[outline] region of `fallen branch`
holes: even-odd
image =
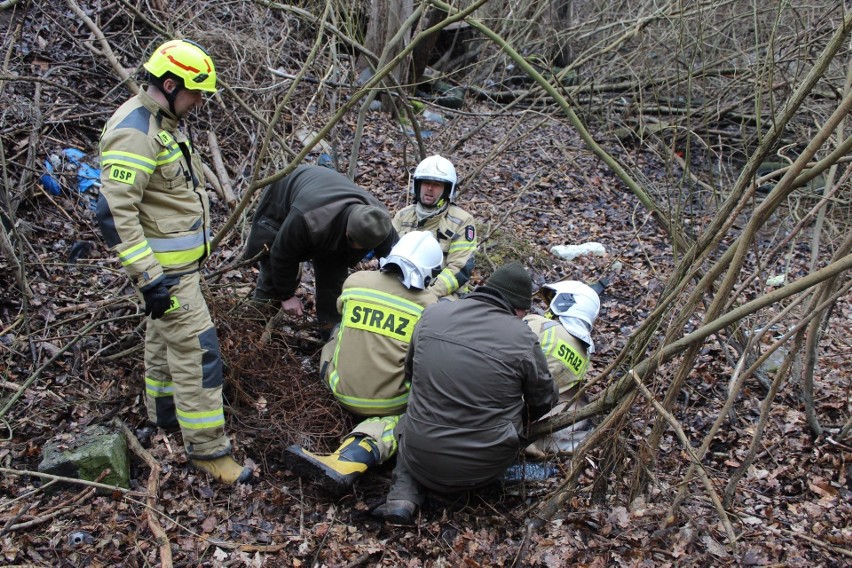
[[[19,470],[0,467],[0,473],[17,476],[31,476],[74,484],[83,485],[112,492],[119,492],[128,495],[144,497],[148,494],[114,485],[109,485],[97,482],[80,479],[61,476],[29,470]]]
[[[225,168],[218,142],[215,132],[212,129],[208,131],[208,141],[209,151],[212,158],[215,171],[221,186],[221,193],[229,208],[232,209],[236,206],[237,200],[233,191],[232,185],[227,172]]]
[[[117,59],[103,33],[100,29],[79,6],[75,0],[66,0],[72,11],[84,22],[98,40],[103,51],[99,52],[84,39],[83,44],[97,55],[106,57],[113,69],[121,80],[126,83],[131,92],[135,95],[139,93],[139,86]]]
[[[122,430],[129,448],[149,466],[150,470],[148,478],[146,503],[150,511],[146,516],[150,530],[154,536],[160,551],[161,566],[169,568],[173,565],[171,549],[167,534],[158,521],[156,511],[156,506],[159,493],[159,480],[161,469],[156,459],[144,449],[130,430],[121,420],[116,419],[112,422]]]

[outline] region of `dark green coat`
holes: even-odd
[[[293,296],[299,283],[299,263],[312,259],[315,265],[317,290],[317,312],[336,320],[335,302],[348,272],[368,251],[351,249],[346,237],[346,228],[351,206],[363,204],[385,207],[378,199],[338,172],[322,167],[305,165],[298,167],[290,174],[267,188],[257,207],[245,253],[245,258],[252,258],[268,247],[270,255],[261,262],[261,273],[256,294],[257,299],[285,300]],[[397,239],[395,230],[388,237],[375,251],[375,257],[386,256]]]
[[[520,449],[525,420],[534,420],[550,410],[558,395],[537,337],[499,294],[486,288],[479,289],[457,301],[441,301],[426,309],[416,327],[406,360],[406,376],[411,383],[407,412],[398,424],[399,459],[418,482],[434,491],[451,492],[480,486],[496,478],[515,460]]]

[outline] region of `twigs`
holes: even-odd
[[[147,516],[148,525],[159,547],[161,566],[172,567],[172,555],[168,537],[157,518],[156,507],[159,494],[159,480],[161,469],[158,463],[149,452],[144,449],[130,430],[122,421],[116,419],[112,422],[121,429],[130,449],[148,465],[150,472],[148,478],[146,503],[149,509]]]
[[[139,86],[117,59],[103,33],[100,29],[79,6],[75,0],[66,0],[70,9],[85,23],[99,42],[102,51],[95,50],[93,46],[86,42],[83,43],[96,55],[106,57],[116,74],[134,95],[139,92]]]
[[[121,487],[87,480],[72,478],[28,470],[19,470],[8,468],[0,468],[0,473],[19,476],[25,475],[30,476],[67,483],[87,486],[94,489],[100,489],[112,492],[118,492],[128,495],[143,496],[146,494]]]
[[[208,131],[208,145],[212,158],[216,175],[221,186],[222,195],[228,206],[232,209],[236,206],[237,200],[234,194],[231,182],[225,167],[215,132],[212,129]]]
[[[692,464],[694,464],[706,491],[713,504],[725,530],[731,548],[736,551],[736,535],[717,492],[702,465],[694,453],[694,449],[680,424],[673,415],[663,408],[654,395],[649,391],[640,378],[634,371],[630,369],[629,374],[642,394],[653,406],[658,413],[662,416],[675,432]]]
[[[5,405],[0,410],[0,418],[4,417],[9,410],[17,401],[29,387],[33,383],[40,377],[42,373],[56,361],[60,357],[78,342],[87,336],[90,331],[96,327],[101,325],[106,322],[97,319],[97,314],[93,321],[80,330],[71,340],[58,350],[43,364],[26,379],[15,394],[9,398]],[[135,319],[137,315],[115,317],[112,321],[120,321],[130,319]]]

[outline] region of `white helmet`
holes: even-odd
[[[420,189],[420,181],[425,180],[437,181],[444,184],[445,189],[441,199],[453,201],[455,196],[457,185],[457,175],[453,164],[447,159],[439,155],[434,155],[426,158],[418,164],[412,177],[411,193],[419,203]]]
[[[590,286],[578,281],[563,281],[543,286],[552,296],[549,307],[549,312],[558,318],[567,331],[588,345],[590,354],[594,352],[594,345],[590,333],[600,310],[600,300],[598,295]]]
[[[387,257],[380,259],[380,267],[382,271],[396,270],[399,274],[400,281],[409,289],[426,289],[435,274],[440,271],[443,260],[443,253],[435,236],[430,231],[414,231],[404,234],[393,247]]]

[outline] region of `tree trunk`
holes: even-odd
[[[569,43],[564,40],[565,36],[562,32],[572,24],[574,7],[572,0],[550,0],[548,9],[546,13],[545,29],[549,37],[554,39],[551,55],[553,65],[557,67],[566,67],[573,59]]]
[[[387,43],[399,30],[404,22],[413,11],[413,0],[371,0],[370,12],[365,40],[365,47],[373,53],[378,54],[382,53]],[[411,33],[406,33],[404,41],[400,43],[393,53],[388,54],[388,61],[398,54],[408,44],[411,38]],[[402,69],[407,69],[408,65],[400,65],[391,73],[398,83],[402,80]],[[362,72],[371,66],[365,58],[360,57],[357,65],[358,71]]]
[[[412,55],[412,82],[416,85],[421,83],[424,79],[423,75],[428,63],[430,54],[439,38],[440,32],[435,32],[426,37],[416,46]],[[428,8],[425,16],[421,21],[420,30],[427,29],[436,24],[447,16],[447,12],[433,7]]]

